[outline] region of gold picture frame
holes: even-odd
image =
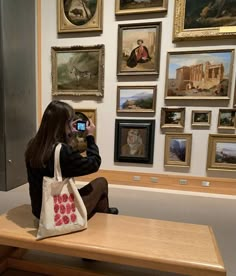
[[[185,108],[178,108],[162,107],[161,110],[161,121],[160,126],[162,129],[167,128],[174,128],[183,129],[185,125]]]
[[[232,15],[231,11],[233,3],[229,4],[230,1],[226,1],[222,6],[223,1],[215,1],[215,5],[210,0],[203,6],[201,1],[185,0],[175,0],[174,24],[173,37],[173,41],[194,40],[219,39],[231,38],[231,39],[236,37],[236,27],[235,23],[236,17]]]
[[[115,14],[118,15],[140,14],[147,13],[163,13],[167,12],[168,2],[168,0],[161,0],[163,1],[157,0],[152,0],[148,2],[144,3],[140,2],[138,3],[134,1],[130,1],[130,3],[124,3],[120,0],[115,0]]]
[[[211,119],[212,111],[208,110],[192,110],[191,123],[192,126],[195,127],[210,127],[211,123]]]
[[[165,138],[165,147],[164,162],[164,166],[179,167],[190,167],[191,157],[192,138],[192,134],[184,133],[166,133]]]
[[[118,86],[117,89],[117,113],[155,113],[156,109],[156,102],[157,86]]]
[[[236,109],[219,109],[218,118],[218,129],[235,129],[236,127]]]
[[[180,100],[186,99],[197,100],[201,99],[216,100],[230,100],[234,54],[234,49],[222,49],[220,50],[208,50],[186,51],[168,52],[167,55],[166,78],[165,89],[165,99]]]
[[[152,22],[150,23],[126,24],[122,24],[118,25],[118,44],[117,67],[117,76],[128,75],[159,75],[160,52],[161,42],[161,22]]]
[[[52,96],[82,96],[94,96],[103,97],[104,91],[104,45],[96,45],[92,46],[82,46],[60,47],[51,47],[52,71]]]
[[[88,1],[80,0],[81,1],[71,0],[67,1],[61,0],[57,0],[57,29],[58,33],[84,32],[102,31],[103,23],[103,0]]]
[[[236,108],[236,79],[235,81],[234,94],[233,108]]]
[[[228,171],[236,171],[236,135],[232,134],[211,134],[209,135],[208,146],[207,169],[209,170]]]

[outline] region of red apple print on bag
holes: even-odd
[[[70,216],[71,217],[71,221],[74,223],[76,220],[77,219],[76,215],[72,213]]]
[[[71,207],[72,212],[75,212],[75,204],[73,203],[72,202]]]
[[[72,204],[68,203],[66,205],[66,213],[69,214],[71,213],[71,205]]]
[[[69,201],[72,202],[74,202],[74,194],[71,193],[69,197]]]
[[[54,217],[54,222],[56,222],[60,219],[61,215],[60,214],[56,214]]]
[[[56,222],[56,226],[61,226],[63,223],[62,219],[60,219]]]
[[[69,222],[69,217],[67,216],[63,216],[63,219],[62,217],[64,224],[68,224]]]
[[[65,213],[66,209],[64,205],[62,204],[60,204],[60,213],[63,214]]]
[[[67,202],[68,198],[68,195],[67,194],[63,194],[62,197],[63,202]]]
[[[60,195],[58,195],[58,202],[61,203],[62,203],[62,196]]]
[[[58,213],[60,206],[59,208],[59,204],[55,204],[54,207],[54,212],[57,213]]]
[[[54,204],[56,204],[58,200],[58,196],[56,195],[53,196],[54,202]]]

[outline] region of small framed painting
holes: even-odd
[[[168,12],[167,11],[168,0],[143,0],[142,1],[132,0],[126,1],[128,0],[116,0],[115,5],[115,11],[116,15],[138,14],[145,13]]]
[[[219,110],[218,121],[218,129],[235,129],[236,127],[236,109],[221,109]]]
[[[150,23],[122,25],[118,25],[118,46],[117,69],[117,75],[158,75],[159,73],[160,51],[161,37],[160,33],[161,29],[161,23],[160,22],[156,23]]]
[[[183,129],[185,124],[185,108],[170,108],[162,107],[161,110],[161,122],[160,127],[163,128],[176,128]]]
[[[207,169],[209,170],[230,171],[236,171],[236,135],[226,134],[209,134],[208,150]]]
[[[152,164],[153,162],[154,140],[155,120],[130,120],[116,119],[115,128],[115,154],[114,158],[115,162],[122,162],[141,163],[145,163]]]
[[[102,97],[104,93],[104,45],[97,45],[93,46],[82,46],[60,47],[51,47],[52,67],[52,96],[58,96],[62,95],[67,96],[78,96],[82,95],[89,96],[98,96]]]
[[[157,91],[156,86],[118,86],[117,89],[117,113],[155,113],[156,103],[156,93]]]
[[[58,33],[84,32],[98,31],[102,31],[102,20],[103,0],[57,0],[57,27]]]
[[[201,0],[197,1],[189,0],[175,0],[174,24],[173,41],[188,40],[198,40],[215,39],[236,38],[236,15],[235,8],[236,0],[218,0],[214,1],[210,0]]]
[[[165,166],[186,167],[190,167],[191,155],[192,138],[192,134],[174,133],[167,133],[165,137],[165,147],[164,164]]]
[[[186,51],[176,52],[169,52],[167,55],[167,64],[165,98],[168,99],[192,99],[190,100],[201,99],[218,100],[220,99],[229,100],[230,96],[232,77],[232,72],[234,56],[234,49],[228,50],[218,50],[198,51],[184,52]]]
[[[211,124],[211,114],[212,112],[208,110],[192,110],[191,123],[192,126],[201,127],[209,127]]]

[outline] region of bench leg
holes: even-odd
[[[7,246],[1,245],[0,246],[0,274],[2,274],[8,267],[8,260],[9,256],[10,256],[15,253],[17,249],[14,247]]]

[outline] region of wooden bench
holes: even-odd
[[[34,250],[62,255],[86,258],[117,264],[132,266],[137,268],[163,271],[187,275],[208,276],[226,275],[224,265],[211,227],[204,225],[198,225],[158,220],[107,214],[97,214],[89,221],[87,230],[71,234],[46,239],[39,241],[35,241],[36,229],[34,225],[34,219],[31,213],[31,208],[28,204],[14,208],[0,217],[0,261],[0,273],[9,268],[40,272],[50,275],[109,275],[90,270],[93,266],[94,262],[86,267],[90,269],[66,267],[59,264],[55,265],[51,263],[47,264],[38,260],[25,260],[23,253],[28,250]]]

